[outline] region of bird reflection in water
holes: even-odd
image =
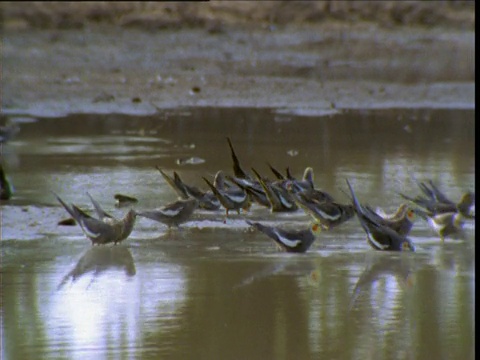
[[[280,261],[266,266],[250,275],[251,276],[246,277],[236,285],[235,284],[234,289],[238,289],[246,286],[258,281],[264,280],[271,277],[279,274],[297,276],[303,276],[307,272],[312,273],[315,266],[313,263],[302,261],[304,262],[298,262],[295,255],[292,256],[289,254],[283,257]]]
[[[86,251],[84,255],[79,259],[75,267],[66,275],[64,277],[58,286],[57,290],[61,289],[70,279],[73,284],[83,276],[92,272],[92,279],[87,287],[88,288],[92,283],[97,278],[108,269],[123,269],[128,277],[132,277],[137,273],[132,255],[129,249],[123,246],[95,246]]]
[[[277,274],[285,270],[288,264],[284,262],[280,263],[267,266],[251,275],[243,279],[241,282],[234,286],[234,290],[238,289],[251,284],[255,282]]]
[[[353,309],[357,300],[362,292],[366,291],[371,288],[374,283],[380,279],[392,276],[395,278],[402,289],[409,289],[413,287],[414,283],[414,271],[411,257],[407,254],[393,257],[389,254],[372,254],[372,256],[368,258],[367,265],[363,271],[355,285],[350,301],[349,308],[349,312]]]

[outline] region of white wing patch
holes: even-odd
[[[81,222],[81,226],[84,232],[87,236],[87,237],[91,238],[95,238],[99,236],[100,234],[101,233],[97,233],[93,232],[86,226],[82,223]]]
[[[447,224],[443,223],[439,223],[435,221],[436,220],[428,216],[428,222],[430,226],[434,231],[439,232],[446,228],[447,226]]]
[[[279,240],[280,241],[285,245],[289,247],[293,248],[301,244],[301,240],[291,240],[281,235],[277,230],[273,229],[274,234],[276,235]]]
[[[170,217],[174,217],[178,215],[180,213],[181,209],[166,209],[159,211],[166,216]]]
[[[341,214],[333,215],[331,215],[323,211],[319,208],[315,208],[315,211],[323,218],[327,220],[329,220],[333,221],[338,220],[341,216]]]
[[[246,201],[245,200],[247,196],[246,194],[239,195],[235,195],[225,194],[225,197],[229,198],[232,201],[236,203],[240,203],[244,201]]]
[[[382,208],[378,207],[375,210],[376,213],[383,218],[388,218],[390,217]]]
[[[289,208],[293,207],[293,203],[284,198],[280,193],[278,196],[280,200],[280,201],[284,207]]]
[[[377,241],[369,234],[367,234],[368,237],[371,243],[373,243],[376,248],[384,250],[388,248],[388,245],[385,245],[381,244]]]

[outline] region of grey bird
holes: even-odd
[[[239,178],[232,176],[226,175],[226,178],[233,183],[244,190],[249,194],[252,201],[262,206],[270,208],[270,203],[268,199],[266,194],[261,185],[258,181],[254,180],[253,181],[248,179]]]
[[[93,205],[99,219],[105,223],[113,226],[122,220],[114,217],[110,214],[106,212],[94,198],[87,191],[87,195],[90,199]],[[133,230],[134,225],[136,221],[129,221],[124,224],[122,231],[118,238],[118,239],[115,243],[121,242],[126,239],[130,235]],[[136,217],[136,212],[135,215]]]
[[[178,200],[168,204],[160,208],[148,211],[138,212],[137,215],[148,218],[155,221],[162,223],[168,226],[169,228],[174,227],[179,227],[183,223],[187,222],[191,217],[194,212],[198,206],[198,201],[194,198],[190,198],[185,200]]]
[[[183,182],[179,181],[179,177],[173,177],[173,178],[165,173],[159,166],[156,166],[156,168],[160,173],[169,186],[175,191],[180,199],[187,199],[190,197],[189,196]],[[175,176],[175,171],[174,174]]]
[[[365,210],[365,207],[360,204],[347,178],[346,182],[349,188],[357,216],[362,227],[367,235],[367,241],[371,247],[377,250],[404,251],[415,251],[415,247],[410,239],[398,233],[387,226],[380,224],[375,217],[373,217],[369,211]]]
[[[355,214],[353,205],[349,204],[342,204],[332,201],[318,201],[305,196],[303,192],[300,192],[292,195],[299,206],[316,221],[319,222],[324,230],[329,230],[342,224],[352,218]]]
[[[433,230],[439,235],[443,244],[445,237],[463,237],[463,226],[465,222],[465,216],[460,212],[452,212],[440,213],[435,215],[425,212],[417,211],[423,219],[427,221],[430,228]]]
[[[308,189],[302,190],[295,192],[294,193],[301,196],[306,199],[318,202],[336,202],[334,198],[328,193],[324,191],[318,189],[312,188],[314,189]],[[287,183],[286,186],[288,191],[291,191],[292,188],[290,184]]]
[[[302,180],[298,180],[292,177],[287,168],[287,177],[282,184],[284,188],[293,193],[301,193],[303,197],[320,202],[327,201],[331,202],[335,202],[334,198],[326,192],[315,188],[313,180],[313,170],[311,167],[307,167],[304,172]]]
[[[369,213],[372,219],[381,224],[390,228],[396,232],[401,235],[407,235],[413,227],[414,222],[416,218],[416,211],[413,209],[406,206],[405,207],[401,206],[393,216],[389,217],[384,217],[379,214],[367,205],[362,208]]]
[[[302,180],[298,180],[292,177],[290,177],[287,181],[287,183],[292,192],[304,191],[306,192],[310,191],[313,191],[315,187],[314,184],[314,179],[313,168],[309,167],[307,167],[304,171],[303,175]]]
[[[57,199],[66,210],[79,225],[87,238],[91,240],[92,245],[99,244],[106,244],[112,242],[116,244],[126,239],[130,234],[135,223],[137,213],[133,209],[129,210],[123,218],[119,220],[118,219],[105,217],[105,221],[102,219],[96,219],[87,214],[75,205],[67,205],[58,195],[54,193]]]
[[[461,212],[464,217],[473,219],[474,217],[471,213],[471,209],[475,202],[475,194],[470,191],[465,192],[462,196],[460,200],[456,203],[451,200],[434,184],[432,180],[429,180],[429,185],[424,182],[418,182],[418,185],[424,195],[424,196],[419,195],[415,197],[411,197],[401,193],[398,194],[403,198],[413,203],[427,211],[431,215],[450,212]]]
[[[253,180],[253,177],[246,173],[242,168],[235,152],[233,146],[229,137],[227,137],[227,141],[229,145],[230,150],[233,163],[233,167],[234,175],[239,178]]]
[[[408,208],[408,207],[407,203],[401,203],[397,209],[392,213],[386,213],[382,208],[378,207],[374,211],[380,216],[385,219],[394,220],[401,218],[405,212]]]
[[[251,226],[255,228],[274,240],[281,250],[288,252],[304,253],[308,250],[316,238],[316,237],[321,231],[321,227],[316,223],[312,223],[308,229],[294,230],[290,230],[279,228],[280,227],[269,226],[256,222],[251,222],[247,220],[246,222]]]
[[[434,215],[449,212],[461,212],[465,218],[475,218],[471,213],[471,208],[474,204],[475,200],[475,196],[473,192],[467,192],[462,195],[460,201],[456,204],[450,204],[439,202],[434,199],[430,199],[419,196],[413,198],[403,194],[399,193],[401,197],[413,203],[427,211],[430,215]]]
[[[241,209],[248,210],[251,204],[250,198],[247,192],[239,187],[229,188],[225,188],[223,185],[223,172],[219,171],[216,175],[217,182],[216,186],[203,176],[203,179],[207,184],[225,209],[227,218],[230,210],[235,210],[239,214]]]
[[[262,178],[256,170],[252,168],[252,170],[256,176],[258,181],[262,187],[270,204],[270,208],[271,212],[287,212],[296,211],[298,208],[291,194],[285,189],[281,186]]]
[[[211,190],[207,191],[203,191],[196,187],[186,184],[180,177],[177,172],[173,171],[173,178],[167,175],[161,168],[157,166],[157,168],[163,177],[166,181],[175,191],[178,195],[180,199],[184,199],[193,198],[197,199],[199,203],[199,207],[205,210],[214,211],[220,208],[221,204],[215,195]]]

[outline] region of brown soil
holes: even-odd
[[[4,22],[9,27],[61,28],[66,29],[82,28],[91,23],[108,23],[119,26],[149,29],[196,27],[205,27],[212,31],[224,25],[261,26],[301,24],[316,24],[331,20],[353,23],[361,21],[376,22],[386,27],[410,25],[422,25],[430,27],[443,26],[461,29],[474,30],[474,1],[346,1],[331,0],[327,1],[213,1],[204,3],[172,2],[24,2],[4,2]]]
[[[351,108],[398,107],[451,107],[474,108],[474,57],[474,1],[453,1],[431,2],[418,1],[346,2],[341,1],[287,2],[212,1],[207,3],[107,2],[66,3],[2,2],[3,17],[2,112],[8,114],[54,115],[76,112],[103,112],[150,113],[158,109],[186,106],[232,106],[281,107],[288,111],[318,114]]]

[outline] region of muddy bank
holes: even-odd
[[[71,113],[114,113],[151,114],[159,109],[192,106],[220,106],[277,107],[285,111],[310,115],[329,114],[342,109],[363,108],[474,108],[474,29],[469,26],[475,21],[470,2],[454,2],[448,7],[444,4],[427,17],[425,7],[404,8],[404,15],[395,17],[392,3],[388,11],[371,12],[370,19],[366,6],[355,10],[349,5],[321,8],[319,3],[312,10],[309,18],[302,1],[290,17],[279,16],[293,10],[283,3],[262,7],[258,22],[246,21],[255,18],[250,4],[240,3],[227,10],[223,2],[213,2],[203,9],[169,4],[153,9],[133,3],[115,6],[84,6],[82,11],[70,4],[57,11],[55,5],[23,7],[8,3],[5,11],[3,40],[2,113],[53,116]],[[160,24],[166,11],[173,22]],[[352,13],[343,20],[340,14]],[[275,15],[265,16],[268,9]]]
[[[106,23],[123,27],[133,27],[149,30],[172,28],[205,28],[210,32],[221,32],[223,26],[236,25],[252,28],[290,25],[295,24],[311,25],[324,23],[332,20],[353,25],[360,22],[372,22],[386,28],[405,26],[446,27],[473,31],[475,23],[475,2],[466,0],[434,1],[354,1],[320,0],[318,1],[268,1],[262,2],[240,1],[176,2],[23,2],[3,2],[4,24],[9,28],[47,28],[76,29],[83,28],[93,23]]]

